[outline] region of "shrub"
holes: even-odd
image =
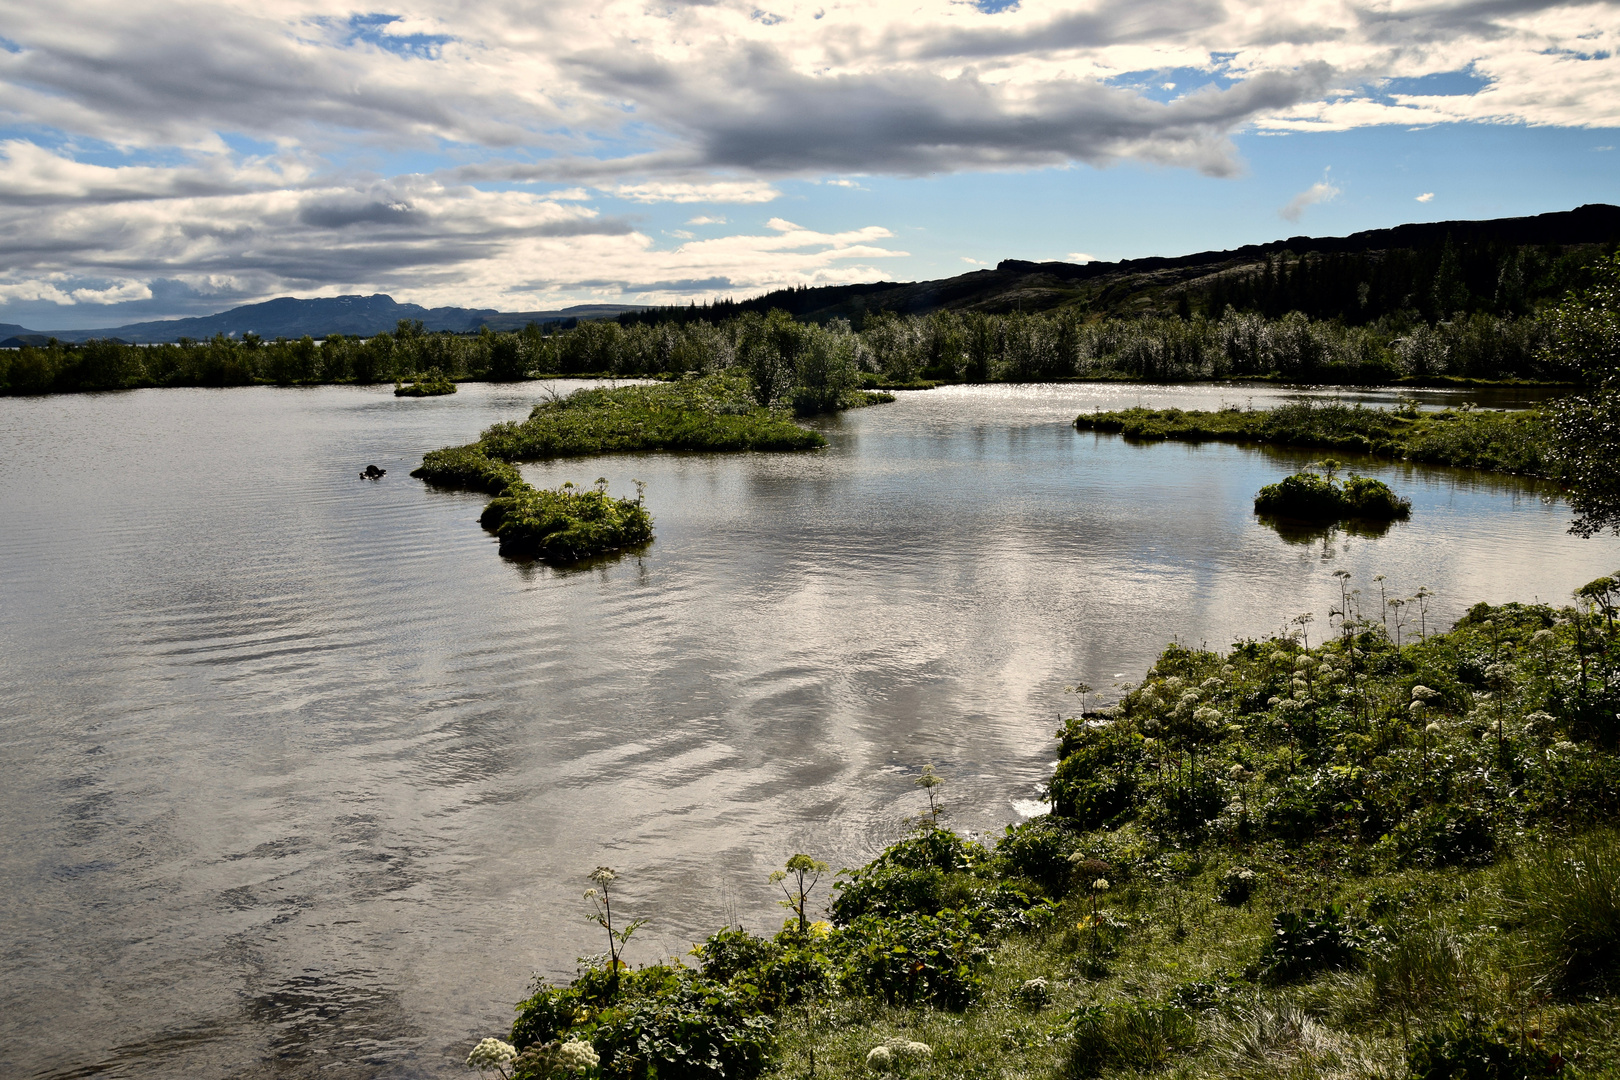
[[[846,951],[843,980],[848,990],[882,997],[891,1004],[928,1004],[958,1011],[970,1004],[983,985],[978,969],[988,955],[982,939],[967,913],[946,911],[934,916],[911,913],[895,917],[863,916],[841,935]]]
[[[773,1021],[757,1013],[745,994],[701,980],[684,977],[671,992],[631,1000],[602,1011],[590,1039],[601,1058],[603,1076],[636,1080],[713,1080],[716,1076],[736,1080],[751,1080],[763,1072],[775,1041]]]
[[[1390,834],[1404,863],[1426,867],[1487,865],[1494,859],[1496,842],[1490,818],[1480,809],[1465,805],[1443,804],[1427,808],[1411,816]]]
[[[1259,962],[1258,973],[1268,981],[1281,983],[1310,977],[1322,971],[1349,966],[1360,958],[1360,947],[1354,929],[1345,923],[1343,907],[1331,905],[1321,910],[1307,908],[1297,912],[1283,911],[1274,917],[1272,925],[1273,934]]]
[[[1197,1027],[1187,1013],[1176,1007],[1135,1002],[1104,1006],[1091,1006],[1077,1010],[1067,1018],[1070,1041],[1066,1075],[1076,1078],[1094,1077],[1111,1068],[1147,1070],[1163,1066],[1173,1053],[1191,1048],[1196,1042]]]
[[[1258,879],[1253,871],[1245,867],[1231,867],[1220,876],[1217,887],[1217,899],[1222,903],[1229,906],[1240,906],[1250,899]]]
[[[998,865],[1008,874],[1035,882],[1050,894],[1060,897],[1066,890],[1074,868],[1069,856],[1075,851],[1076,835],[1065,823],[1047,814],[1020,825],[1009,825],[994,850]]]
[[[397,385],[394,393],[396,397],[412,397],[441,396],[456,393],[456,386],[449,376],[435,368],[416,376],[410,386]]]
[[[1274,484],[1263,486],[1253,501],[1256,514],[1310,521],[1336,521],[1348,518],[1375,520],[1401,520],[1410,516],[1411,501],[1398,497],[1382,481],[1352,474],[1343,482],[1305,470]]]
[[[600,481],[595,488],[581,490],[568,483],[557,489],[535,489],[522,482],[513,484],[487,505],[479,521],[500,538],[502,555],[537,556],[560,562],[575,561],[606,551],[643,544],[652,539],[652,519],[640,499],[612,499],[607,494],[605,482]]]
[[[1476,1018],[1459,1018],[1414,1040],[1408,1052],[1408,1066],[1413,1080],[1529,1080],[1536,1077],[1553,1077],[1565,1072],[1563,1059],[1530,1039],[1522,1038],[1499,1022],[1487,1025]]]

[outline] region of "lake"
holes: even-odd
[[[1296,392],[1269,386],[1083,384],[944,388],[819,421],[830,447],[804,455],[641,455],[525,466],[534,484],[645,481],[658,537],[645,551],[568,570],[503,560],[476,521],[484,497],[430,490],[407,475],[427,449],[460,442],[577,383],[463,386],[453,398],[394,399],[390,388],[172,390],[0,400],[0,906],[0,1073],[9,1076],[468,1076],[461,1062],[477,1037],[504,1033],[531,974],[567,977],[576,958],[605,948],[580,899],[592,866],[617,867],[623,913],[652,918],[628,949],[632,963],[680,953],[724,922],[773,930],[783,916],[766,875],[798,850],[846,866],[870,859],[926,802],[910,783],[927,762],[945,774],[949,824],[985,834],[1037,812],[1058,718],[1079,705],[1063,688],[1082,680],[1102,690],[1139,677],[1167,641],[1223,647],[1311,611],[1311,641],[1325,634],[1343,568],[1375,618],[1380,599],[1431,589],[1430,631],[1480,600],[1564,601],[1573,588],[1620,565],[1617,538],[1574,539],[1552,490],[1514,478],[1383,464],[1363,466],[1413,500],[1413,518],[1377,538],[1343,535],[1291,543],[1253,518],[1252,494],[1314,456],[1212,444],[1140,445],[1071,428],[1092,407],[1272,405]],[[1519,403],[1511,392],[1402,392],[1428,402]],[[1354,391],[1342,398],[1388,405],[1395,392]],[[389,470],[380,482],[357,478],[367,463]]]

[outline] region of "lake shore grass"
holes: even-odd
[[[1328,449],[1408,461],[1550,478],[1560,475],[1550,453],[1551,427],[1541,410],[1503,412],[1467,409],[1421,412],[1413,408],[1392,410],[1306,401],[1268,409],[1226,408],[1212,411],[1138,408],[1082,414],[1074,421],[1076,429],[1118,434],[1140,440],[1217,441]]]
[[[862,868],[842,872],[829,904],[804,889],[815,860],[795,855],[782,875],[790,916],[779,933],[758,935],[727,927],[694,949],[692,960],[619,968],[587,961],[570,984],[534,984],[511,1033],[518,1074],[570,1042],[588,1044],[600,1075],[619,1078],[784,1075],[1036,1078],[1141,1077],[1213,1078],[1603,1076],[1620,1069],[1620,755],[1614,684],[1620,649],[1612,619],[1620,582],[1610,577],[1583,588],[1581,608],[1478,604],[1450,632],[1431,633],[1423,596],[1344,622],[1308,648],[1303,632],[1241,642],[1222,652],[1173,646],[1116,702],[1062,722],[1050,811],[994,838],[959,836],[935,801],[939,776],[924,771],[928,807],[899,841]],[[1363,605],[1345,584],[1344,611]]]

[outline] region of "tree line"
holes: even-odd
[[[224,386],[253,384],[386,383],[436,371],[457,379],[509,380],[552,375],[660,376],[745,369],[773,401],[793,388],[824,388],[829,402],[853,385],[912,385],[920,380],[1024,382],[1113,377],[1160,381],[1260,377],[1342,383],[1385,383],[1405,378],[1578,380],[1582,373],[1566,352],[1548,348],[1553,332],[1549,314],[1496,315],[1479,312],[1433,323],[1405,314],[1388,315],[1360,325],[1288,311],[1277,318],[1229,307],[1218,317],[1148,315],[1131,318],[1099,318],[1078,310],[1001,314],[943,311],[923,315],[869,314],[858,330],[845,319],[807,325],[778,310],[762,315],[751,311],[725,320],[656,323],[583,322],[570,329],[532,325],[516,332],[434,333],[412,321],[368,338],[345,337],[262,340],[253,335],[145,346],[102,341],[0,350],[0,394],[31,394],[162,386]]]

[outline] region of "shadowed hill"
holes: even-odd
[[[1295,308],[1314,315],[1369,318],[1408,306],[1449,314],[1455,300],[1483,299],[1500,308],[1562,293],[1569,271],[1557,265],[1560,255],[1620,244],[1620,207],[1594,203],[1573,210],[1518,218],[1409,224],[1330,238],[1297,237],[1230,250],[1087,264],[1003,260],[997,267],[940,280],[906,283],[877,283],[782,290],[744,301],[683,308],[655,308],[620,317],[621,323],[720,317],[779,308],[802,320],[820,322],[843,317],[858,323],[869,311],[919,315],[942,309],[1003,313],[1080,306],[1107,314],[1129,314],[1186,307],[1218,313],[1227,303],[1277,314]],[[1503,271],[1518,267],[1518,293],[1501,300]]]

